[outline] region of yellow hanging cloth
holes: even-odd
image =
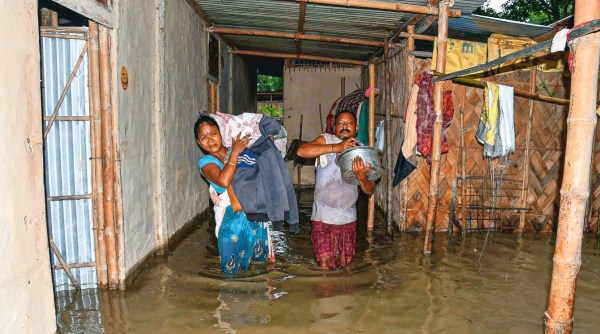
[[[499,93],[499,89],[498,84],[487,82],[484,91],[484,100],[483,111],[481,117],[486,126],[488,130],[484,141],[490,145],[494,145],[495,141],[499,110],[498,105]]]

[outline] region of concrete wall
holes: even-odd
[[[37,0],[0,1],[0,12],[9,14],[0,23],[0,45],[11,47],[3,48],[3,61],[0,65],[0,99],[2,107],[0,114],[0,151],[6,160],[0,167],[0,211],[2,215],[0,222],[0,252],[4,269],[0,277],[0,328],[3,333],[52,333],[56,331],[54,306],[46,222],[43,171],[43,155],[40,84],[40,63]]]
[[[345,93],[347,94],[355,90],[357,86],[361,86],[360,77],[361,73],[359,68],[335,68],[331,69],[321,70],[293,68],[284,70],[284,126],[288,131],[288,143],[299,137],[300,118],[303,114],[303,128],[302,139],[308,142],[321,134],[319,110],[319,103],[321,103],[323,127],[325,130],[325,120],[332,104],[341,94],[341,79],[345,76]],[[306,166],[302,168],[302,185],[314,184],[314,167]],[[289,161],[288,165],[294,183],[297,184],[297,173],[291,169],[293,164]]]
[[[157,59],[157,36],[156,32],[157,16],[157,5],[144,0],[116,1],[117,22],[112,40],[113,44],[112,52],[116,52],[116,61],[114,65],[113,83],[118,84],[117,76],[122,66],[126,66],[129,77],[128,90],[123,90],[119,83],[116,87],[117,97],[113,102],[119,119],[119,138],[120,142],[125,254],[125,271],[130,269],[156,248],[157,244],[155,230],[156,220],[160,218],[160,214],[157,210],[155,195],[155,179],[160,177],[160,172],[154,168],[158,150],[154,138],[154,110],[157,94],[154,83],[158,78],[155,68]]]
[[[246,112],[256,112],[256,90],[257,78],[255,66],[245,58],[238,55],[232,55],[232,71],[233,75],[232,82],[232,114],[240,114]]]
[[[167,0],[165,11],[165,51],[164,72],[165,100],[164,109],[161,113],[164,137],[162,141],[164,146],[163,166],[164,170],[164,198],[166,211],[165,216],[168,235],[170,236],[209,205],[208,190],[198,171],[197,162],[202,155],[193,136],[193,126],[199,112],[207,109],[207,87],[206,83],[207,67],[207,33],[203,22],[185,1],[175,1]],[[223,79],[224,70],[221,66],[220,71],[222,82],[229,82]]]

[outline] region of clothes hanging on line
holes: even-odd
[[[384,120],[380,120],[380,121],[375,131],[375,144],[378,149],[383,152],[385,143],[385,131]]]
[[[403,130],[403,134],[404,140],[402,146],[401,153],[407,158],[412,156],[415,152],[415,148],[417,144],[417,129],[416,125],[417,121],[417,117],[416,113],[417,107],[417,98],[419,90],[419,86],[416,84],[411,85],[411,91],[407,109],[404,116],[405,126]]]
[[[514,113],[514,89],[513,87],[487,82],[484,91],[484,103],[476,135],[477,140],[484,146],[483,153],[484,157],[488,157],[493,158],[502,156],[506,156],[510,153],[514,152],[515,148]]]
[[[427,72],[423,72],[416,78],[415,82],[419,87],[417,98],[417,108],[416,112],[417,116],[416,126],[417,130],[417,151],[426,158],[427,162],[431,164],[431,154],[433,142],[433,129],[436,117],[434,107],[434,86],[432,81],[433,75]],[[447,153],[449,149],[446,134],[446,129],[451,125],[454,112],[454,108],[452,98],[452,85],[451,80],[447,80],[444,84],[443,101],[443,107],[442,142],[441,153]]]
[[[368,127],[369,125],[369,104],[367,99],[361,105],[360,118],[357,119],[358,125],[358,132],[356,138],[359,141],[368,145],[369,141]]]
[[[364,101],[366,97],[364,91],[358,89],[340,99],[339,100],[336,110],[336,115],[343,111],[348,111],[353,112],[356,117],[357,113],[357,109],[360,103]]]

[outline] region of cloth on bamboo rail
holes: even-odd
[[[276,229],[280,229],[282,221],[287,221],[291,232],[295,233],[299,231],[299,216],[295,193],[287,166],[269,135],[279,133],[281,125],[271,118],[265,116],[261,120],[259,126],[262,136],[255,142],[253,146],[247,149],[255,158],[255,165],[243,168],[237,168],[232,184],[233,189],[248,219],[258,221],[271,221]],[[240,156],[244,155],[245,151]]]
[[[353,92],[343,97],[338,101],[336,111],[336,115],[343,111],[349,111],[353,112],[356,116],[358,107],[360,103],[364,101],[366,97],[364,91],[358,89]]]
[[[208,180],[210,185],[209,190],[210,197],[214,204],[215,222],[216,220],[215,234],[218,239],[218,246],[220,259],[221,269],[224,273],[233,274],[247,270],[250,264],[254,261],[262,262],[269,259],[274,260],[272,241],[269,235],[268,227],[266,223],[249,221],[243,212],[233,212],[227,190]],[[203,175],[202,168],[208,164],[215,163],[221,170],[225,166],[216,158],[210,155],[206,155],[199,160],[200,173]]]
[[[432,81],[433,75],[423,71],[414,81],[419,87],[417,99],[417,120],[416,124],[417,130],[417,151],[426,158],[427,162],[431,163],[431,154],[433,142],[433,128],[436,117],[434,109],[434,86]],[[447,80],[444,84],[443,103],[442,145],[441,150],[442,153],[447,153],[449,149],[446,134],[446,129],[451,125],[454,112],[454,109],[452,100],[451,81]]]
[[[447,43],[446,56],[445,73],[451,73],[483,64],[487,62],[487,43],[467,41],[456,39],[448,39]],[[434,49],[431,64],[431,70],[435,71],[437,63],[437,37],[434,42]]]
[[[392,184],[394,188],[395,187],[416,169],[416,164],[408,160],[404,155],[402,149],[399,154],[395,165],[394,172],[394,176]]]
[[[493,158],[501,156],[505,156],[514,151],[515,147],[514,114],[514,88],[509,86],[500,85],[488,82],[484,90],[484,102],[479,124],[476,134],[477,140],[484,146],[483,153],[484,156]]]
[[[358,126],[358,132],[356,138],[359,141],[366,144],[369,143],[369,136],[368,132],[369,120],[369,103],[367,99],[360,105],[360,110],[358,114],[357,120]]]
[[[358,186],[347,184],[343,182],[340,168],[335,162],[337,155],[336,153],[330,153],[319,156],[317,160],[316,169],[315,192],[311,220],[323,221],[328,224],[338,225],[345,224],[356,221],[356,208],[355,204],[358,198]],[[334,135],[328,134],[323,134],[326,144],[336,144],[342,141]]]
[[[384,151],[385,139],[385,128],[384,124],[385,122],[384,120],[380,120],[375,130],[375,145],[379,150],[383,152]]]
[[[417,144],[417,117],[416,113],[417,107],[417,99],[419,90],[419,86],[416,84],[411,84],[411,91],[410,95],[407,109],[404,116],[405,126],[403,130],[403,134],[404,140],[402,146],[401,153],[407,158],[413,156],[415,152],[415,148]]]
[[[316,260],[320,268],[333,270],[345,267],[351,262],[355,252],[356,228],[356,222],[352,222],[344,225],[333,225],[318,221],[312,220],[311,240]]]

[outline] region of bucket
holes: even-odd
[[[336,160],[336,164],[340,167],[343,181],[350,184],[359,185],[359,182],[352,170],[352,163],[355,157],[360,157],[365,164],[371,164],[371,169],[367,175],[368,180],[374,181],[380,178],[382,169],[381,164],[381,156],[382,152],[376,148],[368,146],[357,146],[346,150],[337,156]]]

